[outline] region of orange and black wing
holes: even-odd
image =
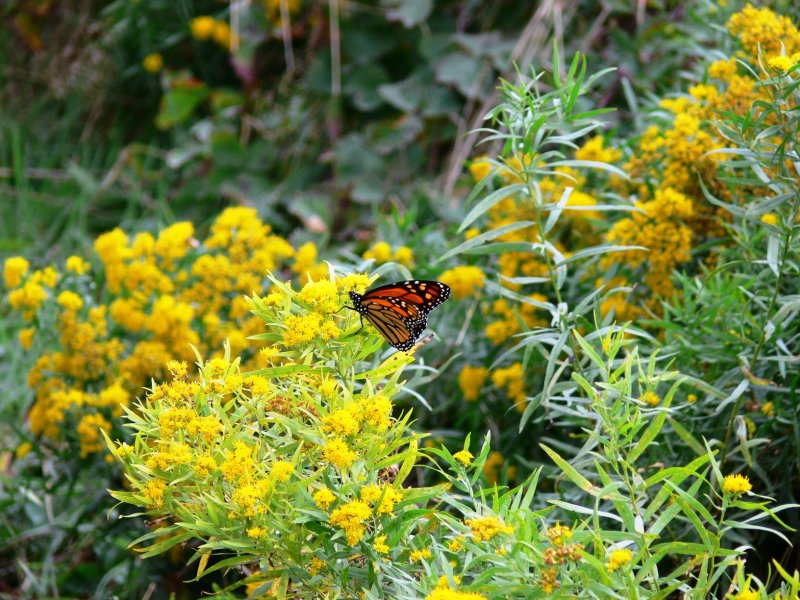
[[[351,291],[350,296],[354,304],[352,308],[368,320],[384,337],[391,345],[401,350],[409,350],[427,325],[427,315],[436,307],[448,299],[450,294],[450,288],[440,282],[420,280],[410,280],[381,286],[370,290],[361,295]]]

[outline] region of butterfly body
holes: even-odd
[[[450,295],[450,288],[440,282],[425,280],[409,280],[381,286],[367,291],[362,295],[352,291],[348,294],[354,306],[348,308],[354,310],[374,326],[393,347],[404,351],[410,349],[427,326],[427,316],[433,309],[447,300]]]

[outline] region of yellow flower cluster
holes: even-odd
[[[722,486],[723,492],[734,495],[740,495],[748,492],[752,489],[752,485],[749,480],[748,477],[740,474],[732,474],[724,477]]]
[[[414,265],[414,257],[413,250],[406,246],[400,246],[393,251],[391,246],[385,242],[377,242],[364,252],[362,256],[365,260],[373,260],[378,264],[382,264],[392,260],[411,269]]]
[[[616,261],[622,261],[632,269],[645,266],[644,280],[652,294],[651,306],[655,307],[658,297],[670,298],[673,293],[672,271],[680,264],[689,261],[692,242],[692,230],[688,222],[694,215],[694,209],[691,200],[685,195],[672,188],[656,191],[654,199],[648,202],[641,202],[636,205],[637,211],[630,217],[622,219],[613,225],[608,234],[608,240],[613,244],[627,246],[641,246],[647,250],[628,250],[604,257],[601,268],[610,268]]]
[[[451,587],[446,576],[439,579],[435,589],[425,597],[425,600],[485,600],[485,596],[479,593],[473,592],[466,592],[460,591],[455,588]]]
[[[495,517],[481,517],[479,518],[469,519],[465,520],[465,524],[470,528],[473,537],[478,541],[488,541],[500,534],[512,534],[514,531],[514,527],[510,525],[504,525]]]
[[[460,372],[458,378],[458,383],[466,402],[475,402],[479,397],[481,389],[488,378],[488,370],[484,367],[465,365]]]
[[[442,273],[438,280],[450,287],[453,297],[458,300],[462,300],[466,298],[478,296],[485,283],[485,275],[478,266],[458,266]]]
[[[354,545],[361,541],[366,531],[365,521],[371,517],[372,511],[367,503],[359,500],[355,500],[347,503],[336,509],[331,514],[330,519],[330,523],[344,530],[348,545]]]
[[[727,30],[737,39],[743,50],[733,57],[712,62],[708,68],[708,82],[689,87],[686,95],[661,101],[661,106],[674,116],[669,125],[653,125],[644,132],[623,168],[631,177],[631,186],[620,188],[636,195],[638,212],[618,222],[608,233],[606,239],[612,244],[645,246],[647,251],[631,251],[607,258],[600,267],[606,269],[613,263],[621,263],[631,270],[616,275],[614,282],[605,285],[628,286],[635,281],[639,290],[649,292],[648,309],[656,313],[660,311],[659,297],[669,298],[675,292],[671,277],[672,269],[689,260],[691,249],[711,237],[722,237],[725,233],[723,223],[729,217],[724,210],[706,201],[701,182],[712,195],[724,201],[732,200],[731,188],[720,175],[721,161],[727,157],[718,150],[729,145],[712,125],[713,117],[721,111],[744,115],[756,100],[770,101],[768,88],[752,76],[764,61],[774,72],[785,73],[800,60],[800,31],[788,17],[778,15],[769,8],[756,8],[749,4],[727,22]],[[642,311],[630,305],[631,299],[617,295],[607,299],[602,308],[605,313],[613,308],[620,319],[634,318]],[[752,65],[753,71],[740,68],[737,59]]]
[[[785,53],[790,55],[800,51],[800,31],[793,23],[789,17],[778,15],[769,8],[756,8],[751,4],[747,4],[744,9],[732,16],[727,25],[729,32],[740,39],[743,49],[751,60],[758,59],[759,50],[768,55],[780,54],[785,48]]]
[[[608,556],[607,568],[610,573],[612,573],[617,570],[632,562],[633,558],[633,554],[631,550],[625,549],[619,549],[611,552]]]
[[[522,364],[518,362],[504,368],[496,369],[491,376],[492,383],[497,387],[505,390],[508,397],[512,400],[517,411],[521,413],[524,411],[526,404],[526,396],[524,388],[524,374]]]
[[[560,218],[558,230],[549,232],[548,239],[564,257],[588,244],[599,242],[598,224],[602,221],[600,212],[591,209],[599,203],[589,190],[598,188],[597,176],[571,167],[558,167],[552,175],[537,180],[536,185],[542,206],[555,206],[561,201],[568,188],[572,188]],[[515,311],[506,300],[499,300],[491,307],[491,313],[501,318],[487,325],[485,333],[493,343],[499,345],[521,330],[520,318],[528,329],[546,324],[534,306],[523,304]],[[515,278],[549,277],[548,266],[540,253],[526,251],[508,251],[499,254],[497,268],[503,277],[502,284],[510,289],[520,290],[522,285],[507,280]],[[493,229],[516,224],[522,221],[536,221],[535,207],[530,198],[522,194],[505,198],[488,210],[487,229]],[[508,158],[501,166],[493,165],[486,156],[475,159],[468,168],[475,179],[479,181],[494,174],[506,183],[520,183],[526,179],[526,170],[535,160],[534,156]],[[576,150],[575,158],[579,160],[605,162],[613,165],[621,159],[620,150],[605,147],[602,137],[593,137]],[[474,296],[483,283],[483,275],[475,267],[476,273],[461,271],[453,273],[451,281],[442,280],[451,286],[456,297]],[[502,242],[534,244],[541,241],[536,225],[532,225],[505,233],[494,241]],[[544,302],[546,297],[534,293],[533,298]],[[471,229],[467,237],[472,237],[477,233]]]
[[[194,361],[193,346],[207,355],[219,355],[226,340],[247,365],[257,367],[269,364],[269,358],[257,353],[257,345],[246,338],[263,330],[263,321],[252,315],[244,295],[264,289],[266,272],[282,268],[296,253],[286,240],[272,234],[253,209],[241,207],[224,210],[210,228],[209,236],[202,242],[195,240],[191,223],[176,223],[156,236],[143,232],[130,238],[118,228],[99,237],[95,243],[96,261],[105,277],[105,294],[100,305],[88,294],[90,262],[78,256],[69,256],[61,273],[52,267],[30,272],[27,260],[18,256],[5,261],[3,272],[9,304],[34,326],[20,331],[20,344],[30,349],[35,338],[56,349],[42,352],[27,376],[36,398],[29,415],[31,432],[55,439],[71,437],[61,430],[68,414],[75,413],[75,437],[80,443],[82,456],[103,450],[97,436],[100,428],[109,431],[131,398],[153,379],[159,381],[170,375],[165,367],[169,361]],[[197,424],[197,435],[214,436],[217,424]],[[54,313],[42,309],[51,303],[57,311],[53,326],[38,320]],[[321,311],[331,307],[330,302],[318,306]],[[196,254],[193,250],[203,247],[206,251]]]
[[[197,17],[191,20],[189,26],[192,37],[200,41],[212,40],[224,49],[230,50],[233,40],[233,35],[230,27],[227,22],[215,19],[208,15]]]

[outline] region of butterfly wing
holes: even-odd
[[[377,329],[391,345],[401,350],[408,350],[427,326],[427,315],[436,307],[448,299],[450,294],[450,288],[440,282],[423,280],[410,280],[386,285],[369,290],[362,295],[350,293],[355,309]]]

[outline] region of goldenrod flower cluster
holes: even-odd
[[[131,482],[131,491],[112,492],[118,499],[144,507],[154,514],[177,515],[195,536],[257,555],[277,553],[271,565],[276,569],[308,565],[309,578],[328,571],[322,558],[332,542],[348,553],[355,546],[384,556],[392,551],[385,530],[406,498],[401,481],[388,481],[381,475],[387,465],[404,458],[415,459],[416,445],[406,431],[408,420],[394,418],[391,397],[397,391],[396,376],[410,358],[393,359],[376,375],[353,372],[364,366],[350,358],[356,339],[342,336],[346,327],[356,328],[357,314],[329,312],[331,301],[351,289],[363,290],[370,280],[364,275],[350,275],[332,280],[311,281],[296,292],[289,283],[271,279],[275,302],[254,295],[249,301],[262,326],[261,342],[279,348],[273,365],[242,373],[242,360],[230,358],[230,353],[205,360],[195,380],[184,363],[173,360],[168,366],[172,379],[153,386],[136,413],[127,414],[136,433],[133,445],[109,441]],[[302,342],[287,344],[282,329],[291,317],[306,318],[313,314],[323,320]],[[213,234],[224,245],[236,238],[216,229]],[[327,340],[322,333],[328,325],[339,332]],[[429,550],[421,550],[418,559],[430,557]],[[252,353],[252,364],[258,368],[258,353]],[[181,525],[173,525],[170,533],[180,532]]]
[[[27,261],[19,256],[6,260],[3,271],[9,304],[31,325],[20,332],[20,345],[39,354],[27,377],[36,398],[28,416],[31,432],[54,440],[77,438],[82,456],[103,451],[100,429],[110,433],[124,406],[154,378],[157,382],[169,376],[166,366],[169,361],[194,361],[193,346],[206,355],[219,356],[225,340],[246,365],[267,366],[272,359],[258,353],[256,344],[246,338],[263,330],[263,323],[251,314],[245,295],[265,289],[265,273],[291,264],[296,251],[259,219],[254,208],[229,208],[218,216],[205,240],[196,240],[192,223],[176,223],[156,236],[143,232],[129,237],[119,228],[98,237],[94,245],[95,255],[90,261],[78,256],[68,257],[62,269],[53,266],[31,272]],[[93,289],[95,279],[104,281],[100,296]],[[74,423],[72,432],[64,430],[66,423]],[[99,269],[93,274],[91,263]]]
[[[207,15],[194,17],[190,22],[189,26],[192,37],[200,41],[213,41],[225,50],[230,50],[234,36],[228,23],[224,21],[216,19]]]

